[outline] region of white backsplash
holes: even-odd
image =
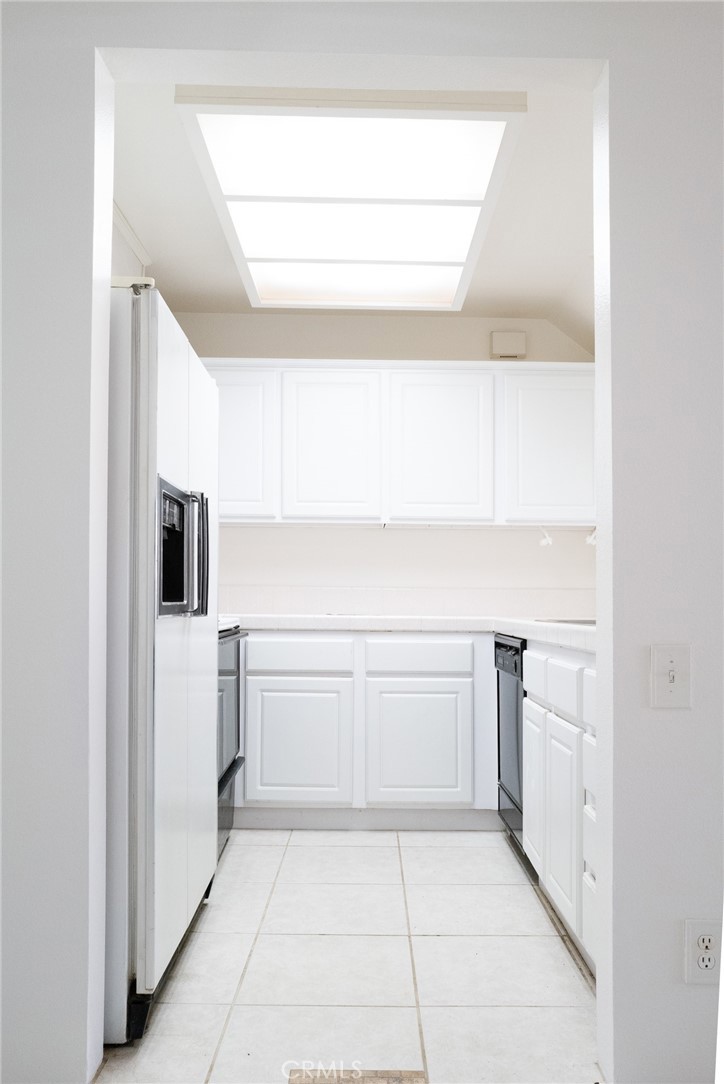
[[[595,550],[584,543],[588,530],[550,530],[555,544],[540,548],[538,531],[527,529],[390,529],[331,526],[223,527],[221,533],[219,608],[222,613],[456,615],[500,614],[515,617],[564,618],[591,618],[595,616]]]

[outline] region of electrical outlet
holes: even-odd
[[[685,920],[685,982],[693,984],[704,984],[719,985],[719,962],[721,955],[721,922],[717,920]]]

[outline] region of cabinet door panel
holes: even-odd
[[[247,677],[246,765],[245,763],[246,800],[280,802],[349,804],[351,799],[352,763],[352,727],[353,715],[352,678],[323,677]]]
[[[371,803],[470,804],[472,800],[472,679],[432,678],[367,679],[367,795]]]
[[[529,521],[549,523],[565,521],[591,523],[595,517],[594,478],[594,392],[593,375],[548,373],[539,375],[505,376],[506,425],[506,520],[522,522]]]
[[[233,371],[217,369],[211,371],[219,387],[219,471],[220,513],[222,520],[233,520],[237,518],[275,518],[279,512],[279,430],[278,373],[253,370]]]
[[[542,876],[544,868],[545,840],[545,741],[546,711],[526,697],[523,703],[523,845],[526,853],[536,871]]]
[[[558,910],[576,935],[580,936],[581,831],[583,803],[581,783],[581,730],[551,713],[547,714],[546,727],[545,886]]]
[[[491,521],[494,516],[494,458],[493,439],[494,379],[491,374],[431,373],[392,373],[391,378],[390,433],[391,514],[394,519]]]
[[[293,518],[325,518],[368,519],[380,517],[380,404],[379,373],[358,370],[354,373],[326,372],[287,372],[283,380],[283,515]]]

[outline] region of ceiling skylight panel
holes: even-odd
[[[279,196],[422,200],[483,200],[505,129],[506,121],[477,119],[432,119],[427,117],[311,116],[302,115],[198,113],[198,121],[224,196]]]
[[[181,87],[176,92],[198,160],[252,307],[402,308],[460,311],[474,275],[506,165],[510,160],[521,113],[526,109],[525,94],[510,92],[432,96],[416,92],[404,95],[391,91],[338,93],[300,91],[298,103],[280,89]]]
[[[457,206],[406,204],[312,203],[290,202],[228,201],[229,212],[246,258],[304,260],[384,261],[434,263],[465,263],[480,212],[479,206]]]
[[[407,266],[385,264],[283,263],[250,261],[248,266],[261,302],[278,306],[421,308],[450,308],[461,278],[462,267],[417,265]]]

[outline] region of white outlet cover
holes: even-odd
[[[691,984],[718,985],[721,965],[721,920],[696,920],[690,919],[685,921],[685,927],[684,946],[685,950],[684,969],[685,982]],[[709,953],[703,952],[698,943],[701,936],[709,936],[713,938],[712,947]],[[708,969],[699,967],[699,956],[714,956],[715,966]]]

